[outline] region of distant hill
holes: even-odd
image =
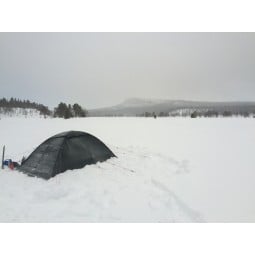
[[[110,107],[101,108],[97,109],[93,109],[88,111],[89,116],[137,116],[142,115],[146,112],[154,113],[158,115],[163,112],[172,115],[188,115],[192,112],[196,111],[200,112],[213,111],[217,111],[220,115],[227,111],[229,111],[235,114],[240,114],[244,113],[255,114],[255,102],[209,102],[197,101],[175,100],[160,100],[148,99],[132,98],[124,101],[123,103]]]

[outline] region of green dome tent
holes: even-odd
[[[78,169],[83,167],[89,164],[94,164],[97,162],[101,162],[115,156],[113,153],[105,144],[95,137],[87,133],[78,131],[69,131],[52,136],[36,148],[31,154],[22,164],[18,169],[19,170],[29,175],[43,178],[48,179],[54,176],[67,170]]]

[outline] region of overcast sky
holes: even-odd
[[[68,103],[78,102],[89,109],[117,104],[126,99],[134,97],[165,99],[178,99],[210,101],[255,101],[255,33],[0,33],[0,97],[28,99],[54,107],[61,101]]]

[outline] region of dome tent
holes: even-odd
[[[48,179],[54,176],[67,170],[78,169],[83,167],[86,165],[104,161],[110,158],[115,156],[113,153],[105,144],[95,137],[87,133],[78,131],[67,131],[69,132],[64,132],[51,137],[45,141],[34,150],[30,155],[21,165],[18,169],[19,170],[29,175],[34,176],[41,177],[45,179]]]

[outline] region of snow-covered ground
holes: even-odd
[[[37,178],[29,177],[19,172],[6,169],[0,171],[0,222],[255,222],[255,159],[254,155],[255,141],[255,119],[235,118],[196,119],[186,118],[96,118],[70,119],[14,118],[0,119],[0,146],[6,145],[6,156],[18,161],[24,155],[28,155],[33,149],[50,136],[63,131],[72,130],[81,130],[95,135],[108,145],[118,157],[99,164],[87,166],[82,169],[65,172],[47,181]]]
[[[37,109],[27,108],[16,108],[0,107],[0,118],[18,117],[26,118],[31,117],[42,117],[40,118],[44,117]]]

